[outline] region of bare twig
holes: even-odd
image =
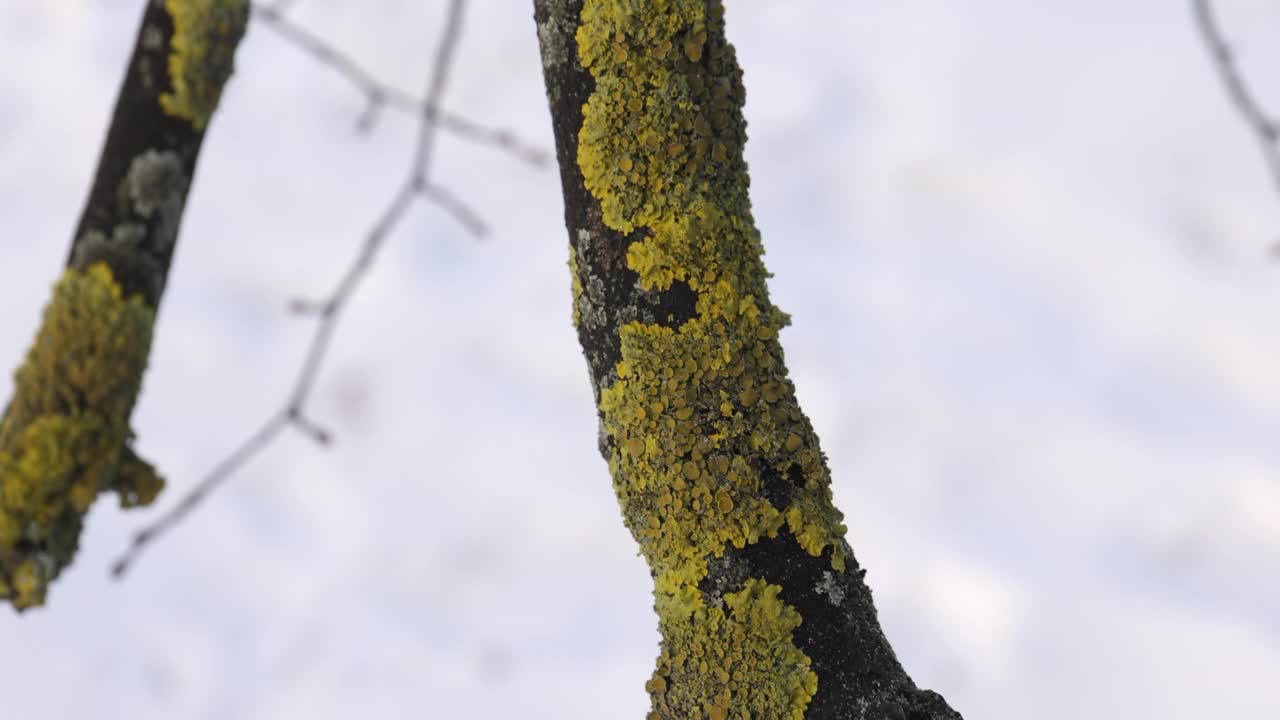
[[[112,574],[118,578],[124,575],[143,549],[189,514],[212,492],[287,428],[293,428],[321,444],[328,444],[330,434],[306,415],[306,407],[341,314],[370,268],[385,240],[395,228],[415,198],[420,196],[434,201],[474,231],[477,220],[466,208],[429,182],[428,173],[438,130],[443,125],[438,108],[445,88],[460,32],[464,0],[451,0],[445,25],[427,85],[415,151],[408,176],[368,232],[357,255],[333,290],[325,299],[315,302],[294,302],[291,307],[296,311],[316,314],[318,321],[295,384],[281,407],[266,420],[262,426],[221,462],[169,511],[134,536],[131,546],[113,565]],[[460,215],[459,208],[465,209],[466,215]]]
[[[1280,124],[1265,111],[1241,73],[1234,54],[1226,39],[1216,18],[1211,0],[1193,0],[1193,10],[1198,28],[1232,104],[1257,140],[1271,175],[1274,189],[1280,195]]]
[[[254,15],[259,24],[270,29],[321,63],[334,69],[365,95],[367,103],[357,122],[357,127],[362,131],[372,130],[379,112],[385,107],[420,116],[428,112],[429,102],[382,82],[353,59],[325,40],[287,17],[279,3],[272,5],[254,4]],[[534,166],[540,167],[548,165],[550,155],[547,151],[522,142],[507,130],[487,127],[455,114],[436,109],[439,126],[466,140],[496,147]]]
[[[488,233],[487,225],[481,216],[443,186],[428,184],[422,188],[423,194],[452,216],[478,239],[483,239]]]

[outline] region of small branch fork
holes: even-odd
[[[1265,111],[1243,76],[1236,61],[1235,54],[1228,43],[1215,14],[1212,0],[1193,0],[1194,17],[1200,33],[1232,104],[1257,140],[1271,175],[1274,190],[1280,195],[1280,124]]]
[[[444,113],[439,108],[454,57],[460,31],[465,0],[451,0],[423,101],[393,94],[348,59],[284,19],[283,12],[292,0],[283,0],[271,6],[255,6],[256,13],[270,25],[283,28],[282,33],[326,63],[332,64],[368,93],[372,104],[384,102],[416,112],[421,120],[409,174],[368,231],[356,256],[328,297],[318,301],[294,300],[289,308],[296,313],[315,316],[317,324],[296,380],[283,405],[166,513],[134,535],[131,545],[112,566],[112,575],[122,578],[145,548],[191,513],[203,500],[287,429],[294,429],[323,446],[332,440],[329,432],[308,417],[305,410],[343,310],[360,285],[384,243],[411,206],[419,198],[432,201],[455,218],[474,235],[482,238],[487,229],[479,216],[443,188],[430,182],[429,171],[438,129],[449,129],[464,137],[492,142],[534,164],[545,162],[545,154],[517,144],[509,134],[488,130]],[[500,143],[492,138],[508,138]]]
[[[285,12],[293,1],[283,0],[272,5],[255,4],[253,9],[256,23],[271,30],[322,64],[330,67],[345,78],[365,95],[366,105],[357,123],[358,129],[365,132],[372,130],[382,109],[387,108],[420,116],[428,112],[429,100],[421,99],[382,82],[353,59],[319,36],[290,19]],[[524,144],[507,130],[483,126],[461,116],[437,109],[439,126],[462,139],[496,147],[533,166],[542,167],[549,164],[549,153],[539,148]]]

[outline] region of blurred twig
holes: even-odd
[[[293,428],[323,445],[330,441],[330,433],[306,416],[306,407],[341,314],[371,266],[381,247],[415,199],[420,197],[432,201],[457,218],[473,233],[483,233],[483,225],[474,213],[442,189],[430,182],[428,172],[438,130],[444,125],[438,107],[444,91],[460,31],[464,0],[451,0],[445,24],[426,88],[415,151],[408,175],[387,206],[368,231],[357,255],[331,293],[322,300],[314,302],[295,301],[291,306],[296,312],[316,315],[317,325],[296,380],[283,405],[164,515],[135,535],[130,547],[114,564],[112,572],[118,578],[125,574],[140,552],[160,535],[180,522],[212,492],[286,429]]]
[[[384,83],[357,63],[354,59],[320,37],[287,17],[284,11],[290,3],[278,0],[274,5],[255,4],[253,9],[256,24],[270,29],[321,63],[338,72],[365,95],[366,105],[357,123],[357,127],[365,131],[372,129],[379,112],[385,107],[420,116],[428,112],[430,101],[424,100]],[[532,165],[541,167],[548,164],[550,155],[547,151],[522,142],[508,130],[483,126],[461,116],[435,108],[429,108],[436,113],[439,126],[466,140],[494,146]]]
[[[1217,20],[1211,0],[1193,0],[1193,11],[1198,28],[1232,104],[1257,140],[1271,175],[1273,188],[1280,195],[1280,124],[1264,110],[1239,68],[1235,56]]]

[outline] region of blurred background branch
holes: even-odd
[[[286,0],[270,5],[254,4],[254,20],[324,65],[329,66],[359,89],[366,97],[367,104],[356,125],[362,131],[371,131],[382,109],[386,108],[421,116],[434,110],[439,127],[467,140],[496,147],[536,167],[546,166],[550,156],[544,149],[523,142],[508,130],[488,127],[460,115],[438,108],[431,108],[431,100],[417,97],[381,81],[349,55],[288,17],[286,11],[296,0]]]
[[[315,316],[317,323],[294,384],[280,407],[162,516],[136,533],[128,550],[113,564],[112,575],[122,577],[149,544],[178,524],[229,478],[287,429],[294,429],[322,446],[330,444],[332,433],[307,415],[307,406],[342,314],[368,272],[389,235],[395,230],[415,200],[426,199],[442,209],[474,236],[481,239],[488,230],[480,214],[442,186],[429,180],[429,171],[438,130],[447,129],[463,138],[493,145],[532,165],[545,165],[547,153],[517,141],[512,133],[488,128],[440,109],[461,32],[465,0],[451,0],[423,97],[419,99],[397,91],[362,69],[355,61],[286,17],[285,12],[293,2],[254,6],[254,18],[304,50],[322,64],[331,65],[365,93],[369,103],[360,126],[363,131],[371,131],[377,111],[384,105],[414,113],[419,117],[417,142],[408,174],[369,229],[357,254],[329,295],[318,301],[295,299],[288,306],[295,313]]]
[[[1215,12],[1214,3],[1210,0],[1193,0],[1193,9],[1197,27],[1231,103],[1256,139],[1271,177],[1273,187],[1280,196],[1280,125],[1262,106],[1251,86],[1241,70],[1234,51],[1228,41]],[[1280,241],[1272,246],[1272,254],[1280,253]]]

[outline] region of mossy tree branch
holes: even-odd
[[[828,468],[811,425],[798,406],[777,337],[789,318],[769,301],[760,244],[747,197],[742,75],[724,32],[723,6],[718,0],[535,0],[535,13],[565,201],[575,321],[599,405],[601,452],[608,461],[625,520],[651,568],[663,647],[647,687],[653,704],[649,718],[860,718],[925,720],[960,718],[938,694],[915,687],[881,631],[872,600],[831,499]]]
[[[48,585],[74,558],[84,514],[99,493],[114,489],[126,506],[150,503],[163,483],[152,467],[132,453],[129,421],[148,357],[155,313],[164,289],[185,204],[207,125],[232,70],[232,59],[248,23],[248,0],[149,0],[145,8],[89,195],[71,244],[64,273],[47,308],[35,342],[15,376],[15,392],[0,423],[0,596],[19,610],[44,602]]]

